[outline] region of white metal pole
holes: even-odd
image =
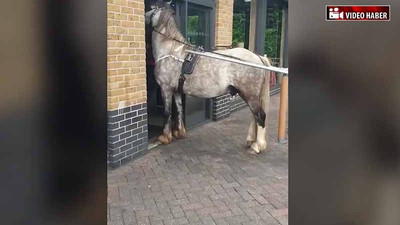
[[[248,62],[235,59],[221,56],[219,55],[207,52],[201,52],[189,50],[184,50],[187,52],[203,56],[217,59],[230,62],[236,63],[248,66],[250,66],[267,70],[272,71],[279,73],[288,74],[288,68],[281,68],[270,66],[270,67],[253,63]]]

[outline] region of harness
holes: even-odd
[[[157,59],[155,62],[157,62],[166,58],[171,57],[176,60],[182,62],[184,62],[184,60],[179,58],[176,56],[172,54],[167,54],[169,55],[165,55]],[[181,46],[174,50],[174,52],[177,52],[182,49],[184,45],[181,45]]]
[[[191,53],[187,53],[181,69],[181,73],[179,78],[178,89],[178,93],[183,93],[183,86],[186,79],[185,74],[192,74],[195,66],[199,59],[200,55],[195,54]],[[204,50],[200,47],[196,50],[204,52]]]

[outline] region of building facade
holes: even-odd
[[[153,74],[154,60],[152,59],[150,35],[151,31],[146,28],[144,15],[152,1],[138,0],[107,0],[108,14],[108,57],[107,81],[108,105],[108,162],[111,167],[118,167],[148,152],[148,144],[154,137],[162,132],[163,118],[163,106],[160,91]],[[182,33],[190,43],[203,46],[206,50],[221,49],[226,48],[232,45],[233,16],[234,12],[234,0],[173,0],[172,5],[175,11],[176,21]],[[186,96],[184,98],[184,110],[185,124],[189,128],[214,120],[219,120],[228,116],[233,111],[244,107],[245,103],[237,96],[224,95],[213,99],[202,99]],[[256,0],[260,2],[267,0]]]

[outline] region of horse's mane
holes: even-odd
[[[172,17],[173,11],[171,10],[164,10],[160,16],[159,21],[160,26],[161,25],[164,26],[165,30],[165,31],[164,35],[169,38],[170,38],[185,42],[186,41],[182,34],[180,32],[173,16]]]

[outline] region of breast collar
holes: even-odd
[[[156,64],[157,62],[169,57],[170,57],[178,61],[183,62],[184,62],[184,60],[172,54],[169,54],[162,56],[155,61]],[[174,50],[175,53],[179,51],[183,48],[184,45],[182,45],[180,46]]]

